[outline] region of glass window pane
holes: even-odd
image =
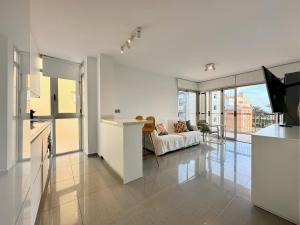
[[[74,118],[70,119],[56,119],[56,152],[57,154],[77,150],[79,150],[79,119],[77,118]]]
[[[190,120],[192,125],[196,125],[196,117],[197,119],[196,112],[196,93],[194,92],[179,91],[178,94],[178,115],[180,119],[185,120]]]
[[[17,84],[18,86],[17,81],[18,76],[17,72],[18,74],[17,68],[15,65],[13,68],[13,100],[12,98],[13,102],[13,116],[17,116],[17,107],[18,109],[17,102],[17,95],[18,93]]]
[[[188,92],[188,99],[187,103],[188,113],[187,120],[191,120],[190,121],[192,125],[196,125],[197,121],[197,117],[196,113],[197,115],[196,104],[196,93],[194,92]]]
[[[268,96],[267,91],[265,84],[259,84],[255,85],[240,87],[237,88],[237,139],[241,141],[251,142],[251,137],[249,134],[257,131],[276,122],[276,116],[272,113]]]
[[[36,110],[35,116],[46,116],[51,114],[50,92],[50,77],[42,76],[41,74],[40,81],[40,97],[38,98],[31,98],[30,102],[30,106],[35,112]]]
[[[212,99],[211,103],[212,107],[211,108],[211,118],[212,116],[211,123],[213,125],[219,125],[221,121],[220,122],[221,118],[221,91],[212,91],[211,93]]]
[[[224,90],[224,123],[226,130],[226,136],[230,138],[234,138],[236,136],[234,135],[235,129],[235,119],[234,115],[235,105],[235,90],[233,89],[226,89],[228,90]]]
[[[73,80],[61,79],[59,77],[58,82],[58,113],[76,113],[76,81]]]
[[[23,120],[23,129],[22,136],[23,134],[22,140],[23,142],[22,147],[21,151],[22,149],[21,157],[23,157],[19,160],[25,159],[29,159],[30,157],[30,120]]]
[[[183,120],[187,119],[186,118],[186,114],[187,108],[186,110],[187,99],[186,92],[182,91],[179,91],[178,94],[178,117]]]

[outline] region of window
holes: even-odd
[[[51,106],[50,83],[50,77],[45,76],[41,75],[40,78],[40,97],[38,98],[31,98],[30,105],[32,110],[33,109],[35,112],[35,116],[49,116],[51,113]]]
[[[195,92],[183,91],[179,91],[178,94],[178,115],[180,119],[185,120],[190,120],[192,125],[196,125],[197,121],[197,93]]]

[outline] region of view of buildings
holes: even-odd
[[[194,92],[179,91],[178,94],[178,117],[181,119],[186,120],[190,120],[192,125],[196,125],[197,121],[196,99],[196,93]]]
[[[212,125],[219,125],[224,124],[226,128],[226,137],[235,138],[235,132],[237,133],[236,137],[238,138],[248,140],[245,142],[251,142],[250,134],[255,132],[271,124],[275,123],[276,119],[276,115],[271,112],[265,84],[259,84],[257,85],[238,87],[235,89],[225,89],[223,92],[219,90],[203,93],[200,96],[199,103],[200,107],[199,111],[200,111],[199,120],[205,120]],[[178,117],[185,120],[191,120],[192,124],[196,124],[197,117],[196,110],[196,93],[192,92],[180,91],[178,93]],[[236,113],[235,110],[235,92],[236,94]],[[236,126],[235,123],[235,112],[236,114]],[[224,118],[222,115],[223,111]]]
[[[237,115],[237,132],[247,133],[251,133],[253,130],[253,123],[252,119],[253,115],[253,112],[250,100],[245,97],[243,93],[239,92],[237,96],[237,107],[236,111]],[[230,96],[224,95],[224,123],[226,126],[226,130],[230,131],[234,130],[234,96]]]

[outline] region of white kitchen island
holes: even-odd
[[[258,132],[252,135],[252,201],[255,205],[297,224],[299,223],[299,174],[299,157],[300,147],[299,126],[289,127],[282,127],[277,124],[275,124],[262,129]]]
[[[142,139],[142,129],[144,125],[147,121],[143,120],[127,119],[102,119],[100,129],[100,156],[104,158],[107,163],[122,179],[124,184],[142,177],[143,175],[143,160],[142,156],[143,152]]]

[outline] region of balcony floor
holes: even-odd
[[[251,134],[237,133],[237,141],[245,142],[247,143],[251,143]],[[226,137],[229,138],[234,138],[234,132],[226,132]]]

